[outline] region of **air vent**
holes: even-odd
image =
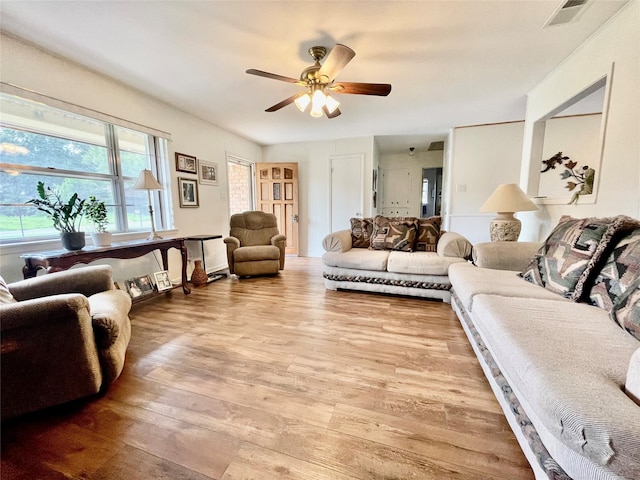
[[[586,8],[590,0],[566,0],[559,6],[545,23],[543,28],[567,24],[577,20]]]
[[[440,151],[444,150],[444,141],[439,141],[437,142],[431,142],[429,146],[428,151]]]

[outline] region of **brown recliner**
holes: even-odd
[[[131,326],[128,314],[131,307],[131,299],[126,293],[115,288],[112,278],[112,270],[109,264],[79,268],[40,276],[6,285],[1,281],[0,318],[1,348],[0,360],[1,374],[1,420],[98,393],[117,378],[123,369],[126,351],[131,334]]]
[[[259,211],[249,211],[232,215],[230,221],[230,235],[224,239],[226,245],[228,262],[230,273],[240,276],[251,276],[271,274],[276,274],[284,268],[285,257],[286,237],[279,233],[276,215]]]

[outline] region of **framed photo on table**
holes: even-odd
[[[179,187],[179,191],[180,207],[185,208],[191,207],[195,208],[199,206],[198,188],[198,184],[196,179],[183,178],[178,178]]]
[[[218,174],[218,164],[201,160],[198,160],[198,170],[199,180],[201,184],[214,185],[219,185]]]
[[[197,174],[197,161],[196,157],[176,152],[175,155],[176,166],[176,170],[181,172]]]

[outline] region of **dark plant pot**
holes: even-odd
[[[78,250],[82,249],[85,245],[85,232],[64,232],[60,234],[63,247],[68,250]]]

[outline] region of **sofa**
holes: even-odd
[[[84,267],[45,275],[9,284],[0,279],[0,323],[1,343],[0,364],[2,420],[98,393],[103,390],[120,375],[124,365],[126,351],[131,335],[131,325],[128,315],[131,305],[129,294],[115,288],[110,265]]]
[[[604,219],[574,219],[564,216],[544,242],[497,242],[474,245],[472,262],[456,263],[450,267],[449,276],[452,286],[452,304],[506,417],[538,479],[640,479],[640,223],[628,217],[618,216]]]
[[[350,229],[334,232],[323,238],[323,275],[326,288],[332,290],[352,290],[412,296],[450,301],[450,283],[448,275],[449,267],[456,263],[463,263],[471,256],[472,244],[459,234],[441,231],[441,220],[439,216],[426,218],[404,217],[387,217],[379,215],[373,218],[351,218]]]

